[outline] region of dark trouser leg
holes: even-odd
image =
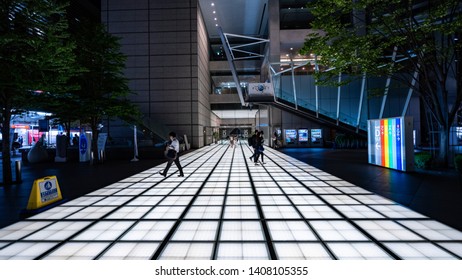
[[[164,170],[163,173],[164,174],[166,175],[173,162],[173,159],[169,159],[167,165]]]
[[[257,163],[259,158],[260,154],[259,152],[256,152],[254,158],[254,162]]]
[[[255,160],[256,150],[254,149],[252,150],[254,151],[251,157],[250,156],[251,161],[253,157]]]
[[[177,155],[177,156],[174,162],[175,162],[175,164],[177,167],[180,173],[179,175],[182,176],[184,176],[183,172],[182,167],[179,160],[179,155]]]

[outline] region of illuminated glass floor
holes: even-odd
[[[256,166],[249,159],[252,150],[244,144],[233,149],[226,145],[214,145],[197,150],[181,157],[185,177],[177,177],[178,172],[174,164],[166,178],[157,173],[164,168],[163,164],[0,230],[0,259],[166,259],[411,259],[462,259],[462,232],[430,219],[398,204],[269,148],[265,150],[265,165]]]

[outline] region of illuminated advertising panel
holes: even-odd
[[[299,142],[308,142],[308,129],[299,129],[298,132]]]
[[[311,137],[314,138],[318,139],[322,138],[322,129],[311,129]]]
[[[369,163],[385,167],[402,171],[408,171],[413,170],[414,163],[413,144],[412,137],[413,125],[412,118],[408,117],[407,118],[400,117],[396,118],[390,118],[384,119],[368,120],[368,153]]]
[[[286,143],[291,144],[295,143],[297,138],[297,133],[295,129],[286,129],[285,132],[285,137]]]

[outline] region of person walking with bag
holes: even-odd
[[[253,153],[251,157],[248,158],[252,161],[252,158],[254,161],[257,153],[256,148],[257,141],[257,137],[259,133],[258,129],[257,131],[256,129],[255,132],[249,139],[248,137],[248,143],[251,148],[252,146],[253,152]]]
[[[168,160],[167,166],[165,167],[164,171],[159,171],[159,174],[165,177],[166,177],[167,173],[173,162],[174,162],[178,169],[180,173],[177,177],[184,177],[184,175],[182,167],[179,160],[179,142],[176,137],[176,133],[175,132],[171,132],[169,133],[170,143],[166,148],[165,154]]]
[[[264,145],[263,147],[264,141],[264,135],[263,131],[260,131],[257,136],[256,139],[255,150],[255,154],[254,159],[255,165],[258,165],[258,161],[260,156],[261,156],[261,163],[264,164],[265,164],[264,159]]]

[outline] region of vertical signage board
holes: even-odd
[[[371,164],[377,165],[401,171],[414,171],[414,157],[413,134],[413,121],[412,117],[397,117],[395,118],[378,119],[368,120],[368,162]]]
[[[105,148],[108,135],[107,133],[99,133],[98,136],[97,140],[98,158],[99,160],[103,160],[101,158],[101,155],[105,152]]]
[[[80,133],[79,142],[79,154],[80,162],[87,162],[91,160],[91,154],[92,146],[91,148],[92,133],[90,132],[82,132]]]

